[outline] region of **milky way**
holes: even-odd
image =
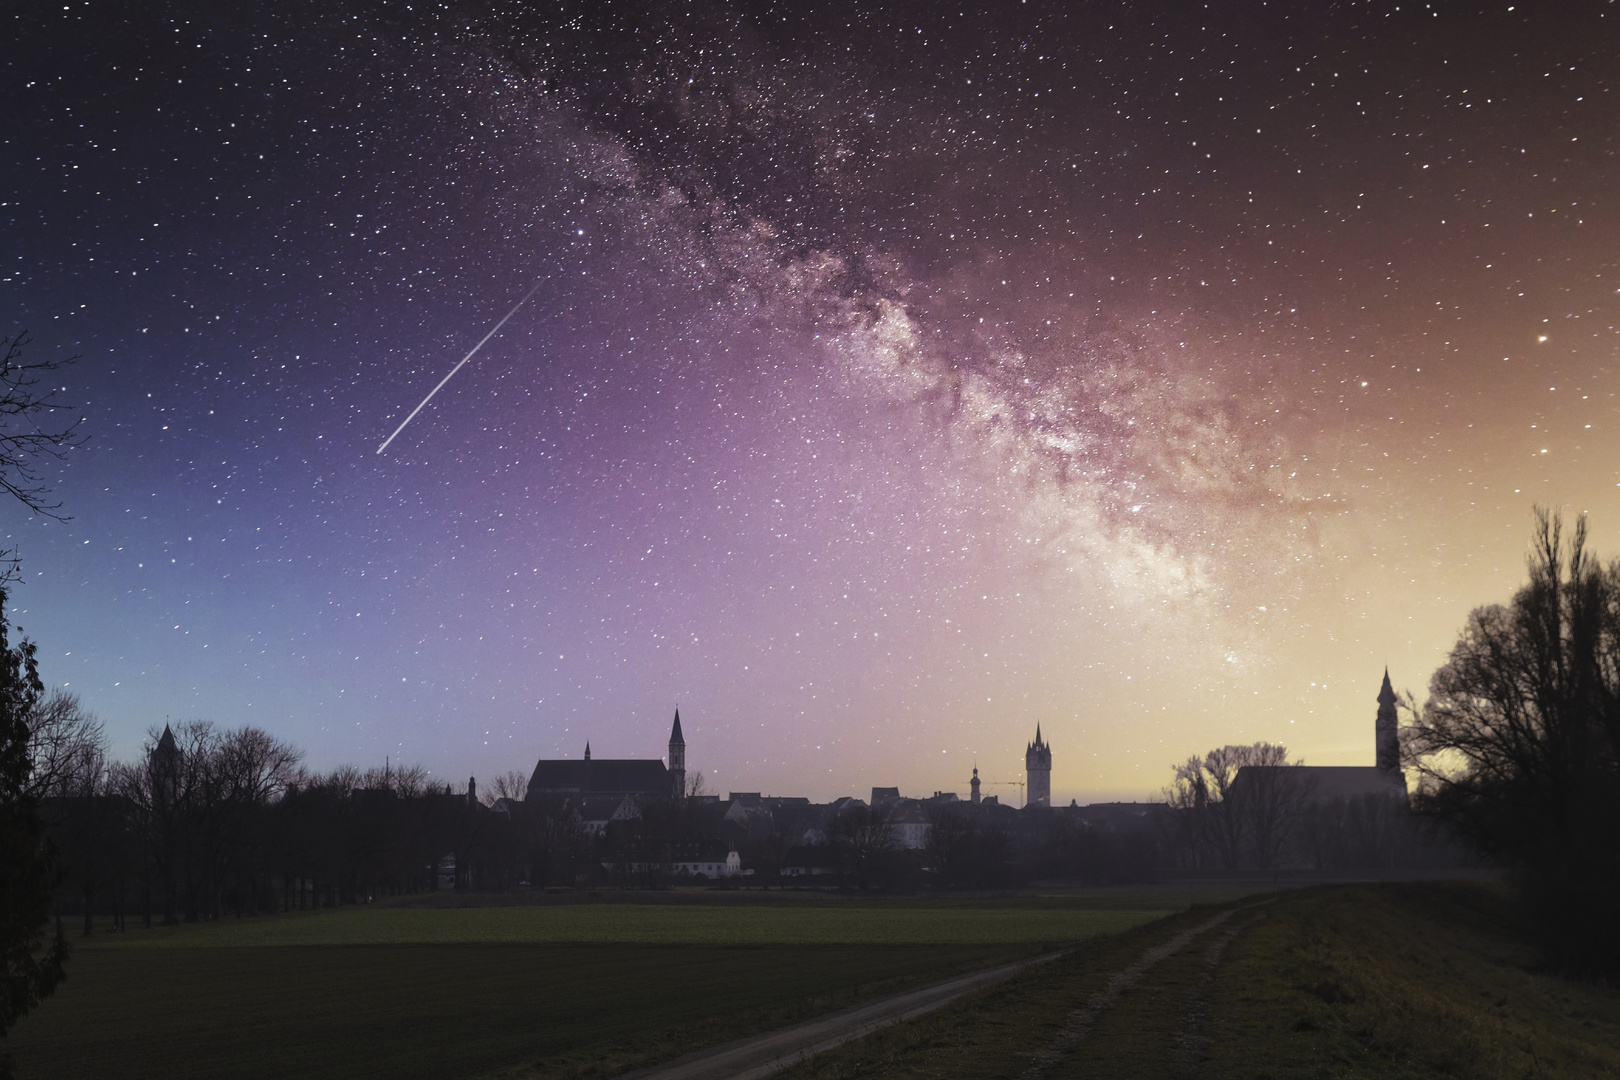
[[[30,6],[13,16],[0,107],[10,165],[0,179],[0,327],[30,330],[39,355],[81,355],[67,382],[93,440],[53,477],[71,523],[5,513],[26,574],[11,613],[40,644],[45,678],[79,692],[127,754],[166,716],[258,723],[307,747],[312,765],[406,756],[449,778],[492,775],[555,754],[655,755],[679,700],[692,760],[715,787],[832,796],[896,782],[912,794],[963,788],[969,768],[1013,782],[1037,720],[1054,744],[1054,797],[1150,796],[1171,761],[1225,742],[1277,739],[1318,765],[1371,761],[1373,698],[1386,663],[1397,684],[1420,692],[1472,606],[1505,598],[1520,577],[1532,503],[1589,512],[1599,549],[1620,554],[1620,441],[1615,438],[1617,37],[1609,4],[1571,13],[1372,4],[1299,12],[1259,3],[1169,14],[1115,5],[1019,5],[989,17],[925,6],[503,5],[278,5],[273,13],[95,3]],[[536,296],[377,457],[373,450],[533,281]]]

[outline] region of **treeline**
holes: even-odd
[[[60,690],[43,701],[30,718],[34,766],[31,783],[61,872],[56,907],[82,917],[86,933],[96,912],[111,916],[117,927],[133,914],[145,925],[365,901],[383,895],[467,884],[474,866],[491,869],[491,884],[509,884],[499,869],[516,864],[509,820],[443,785],[430,783],[423,767],[311,772],[301,767],[302,751],[254,727],[224,729],[205,721],[182,722],[153,737],[137,762],[109,762],[101,725]]]
[[[166,923],[365,902],[392,895],[448,889],[600,886],[656,888],[696,878],[690,866],[722,863],[735,852],[737,868],[701,876],[719,885],[829,886],[848,889],[1011,888],[1046,879],[1099,884],[1146,880],[1165,871],[1406,868],[1466,865],[1473,858],[1436,817],[1412,814],[1402,788],[1350,798],[1324,798],[1278,745],[1226,746],[1176,766],[1163,803],[1025,809],[942,800],[830,803],[740,796],[737,806],[702,794],[701,777],[685,799],[647,798],[627,802],[605,822],[586,820],[580,800],[550,793],[527,798],[522,773],[495,777],[482,792],[431,781],[422,766],[309,771],[299,749],[256,728],[224,729],[203,721],[184,722],[153,736],[136,762],[109,763],[101,729],[72,696],[56,691],[32,710],[33,785],[58,856],[57,912],[90,928],[94,915]]]
[[[495,777],[480,794],[474,781],[460,789],[434,781],[422,766],[309,771],[299,749],[254,727],[226,729],[204,721],[183,722],[152,735],[136,762],[109,762],[102,728],[70,695],[57,690],[30,710],[31,794],[37,797],[60,872],[54,911],[89,932],[98,914],[123,927],[131,916],[148,925],[359,903],[393,895],[451,889],[495,890],[613,885],[648,889],[699,879],[726,886],[818,886],[850,889],[1011,888],[1046,879],[1099,884],[1146,880],[1168,869],[1378,868],[1458,864],[1463,854],[1397,799],[1317,800],[1305,786],[1288,783],[1286,751],[1270,744],[1223,748],[1179,766],[1164,803],[1023,809],[940,800],[830,803],[739,796],[735,803],[703,795],[700,777],[687,797],[626,800],[606,822],[587,820],[578,798],[527,792],[522,773]],[[704,873],[690,867],[724,865],[731,856],[735,866]]]
[[[646,799],[626,804],[630,812],[594,829],[582,818],[577,800],[547,794],[525,800],[521,773],[497,777],[479,799],[474,783],[460,790],[432,781],[421,766],[310,772],[297,748],[254,727],[226,729],[204,721],[183,722],[152,736],[137,761],[111,762],[101,726],[71,695],[56,690],[30,711],[30,797],[37,799],[59,873],[53,908],[59,922],[78,920],[87,934],[98,915],[123,928],[132,918],[147,926],[370,901],[392,895],[448,889],[597,886],[661,887],[694,877],[671,868],[683,859],[736,857],[747,876],[712,878],[728,885],[817,885],[857,889],[998,888],[1048,877],[1103,882],[1138,878],[1152,869],[1159,848],[1149,806],[1124,827],[1088,823],[1070,810],[1032,810],[926,802],[927,840],[920,848],[903,842],[895,802],[872,806],[853,799],[820,806],[793,799],[727,816],[731,804],[695,793],[687,799]],[[795,852],[811,852],[802,876],[789,867]]]

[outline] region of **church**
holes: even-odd
[[[1297,790],[1306,805],[1355,800],[1367,796],[1394,799],[1404,804],[1409,798],[1401,765],[1398,732],[1397,698],[1386,669],[1377,701],[1379,707],[1375,718],[1375,764],[1371,766],[1246,766],[1239,770],[1233,785],[1234,794],[1263,783],[1274,783],[1274,778],[1282,776],[1299,783]]]
[[[668,745],[668,764],[656,759],[593,759],[588,741],[582,759],[542,759],[537,762],[527,788],[526,799],[547,795],[562,795],[578,799],[623,798],[682,799],[685,793],[685,745],[677,708]]]

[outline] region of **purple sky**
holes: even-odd
[[[1589,514],[1599,551],[1620,554],[1620,440],[1616,420],[1618,16],[1608,3],[1555,12],[1535,6],[1248,5],[1169,15],[1115,5],[1023,5],[993,19],[911,7],[565,4],[522,15],[484,3],[430,8],[295,2],[229,15],[216,4],[112,4],[13,6],[0,73],[0,332],[31,331],[33,356],[82,356],[64,381],[93,441],[52,475],[68,524],[5,509],[2,530],[24,561],[9,613],[40,645],[44,677],[79,693],[126,756],[166,717],[257,724],[306,748],[310,766],[414,760],[459,783],[561,755],[658,756],[679,702],[689,757],[714,788],[830,797],[896,783],[909,795],[1017,779],[1037,720],[1054,746],[1053,795],[1060,800],[1152,796],[1175,761],[1230,741],[1279,740],[1314,764],[1370,764],[1379,678],[1420,693],[1474,605],[1506,599],[1521,576],[1533,502]],[[378,444],[535,281],[538,293],[379,457]]]

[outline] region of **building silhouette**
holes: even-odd
[[[1232,796],[1254,798],[1257,791],[1281,791],[1280,783],[1305,806],[1373,796],[1395,799],[1404,805],[1408,800],[1408,792],[1400,763],[1397,725],[1396,698],[1386,669],[1377,701],[1379,706],[1375,720],[1375,765],[1365,766],[1254,765],[1241,767],[1233,781]]]
[[[668,765],[671,796],[677,800],[684,799],[686,792],[685,744],[681,729],[678,706],[675,713],[672,731],[668,745]]]
[[[677,711],[669,744],[670,766],[657,759],[593,759],[588,742],[582,759],[540,759],[531,774],[526,794],[530,798],[539,795],[559,795],[585,798],[598,797],[670,798],[678,791],[684,791],[685,765],[685,746]]]
[[[1387,667],[1377,700],[1379,705],[1375,726],[1376,750],[1376,767],[1388,775],[1399,777],[1401,771],[1398,735],[1398,719],[1396,707],[1396,696],[1392,688]]]
[[[1038,723],[1035,740],[1026,749],[1027,798],[1025,806],[1050,806],[1051,749],[1043,740]]]

